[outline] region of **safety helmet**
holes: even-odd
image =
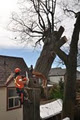
[[[17,73],[18,73],[22,70],[19,68],[15,68],[14,72]]]

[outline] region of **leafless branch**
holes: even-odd
[[[40,9],[39,6],[36,6],[34,0],[32,0],[35,10],[38,16],[39,23],[42,28],[45,29],[45,23],[44,23],[43,17],[41,16],[41,14],[40,14]],[[39,2],[39,1],[38,1]],[[39,4],[39,3],[38,4]],[[38,8],[38,9],[37,9]]]
[[[35,30],[32,29],[32,24],[31,27],[27,26],[22,19],[18,19],[20,20],[14,18],[13,16],[12,19],[23,26],[25,26],[28,30],[29,31],[33,33],[44,34],[42,32]],[[26,30],[23,30],[23,32],[26,32]]]
[[[40,42],[42,39],[41,37],[35,44],[36,46],[39,42],[40,44]]]
[[[51,28],[51,24],[48,14],[49,16],[49,10],[48,12],[46,6],[45,9],[43,5],[45,4],[43,4],[41,5],[43,9],[45,14],[46,14],[47,19],[48,27]]]
[[[66,8],[65,10],[64,8],[64,12],[67,12],[65,11],[73,13],[76,15],[76,13],[72,10],[70,10]]]

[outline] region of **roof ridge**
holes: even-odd
[[[12,56],[4,55],[0,55],[0,57],[4,57],[15,58],[24,59],[22,57]]]

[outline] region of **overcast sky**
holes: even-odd
[[[17,45],[17,43],[14,41],[9,38],[12,38],[13,33],[7,30],[7,26],[10,21],[10,19],[9,19],[11,15],[12,12],[14,11],[18,11],[18,0],[0,0],[0,48],[9,48],[18,47],[21,46],[19,43],[18,46]],[[69,33],[69,29],[72,28],[73,24],[71,24],[73,22],[69,20],[71,19],[68,19],[62,22],[62,23],[65,28],[66,28],[64,34],[67,30],[68,35]],[[71,26],[66,26],[65,22],[66,23],[70,23],[70,25]],[[61,12],[57,13],[60,14],[60,13]]]
[[[7,55],[12,56],[23,57],[28,65],[29,67],[32,63],[34,66],[38,57],[39,57],[40,51],[35,51],[28,48],[26,51],[22,45],[17,43],[14,41],[10,39],[13,35],[13,33],[7,30],[7,26],[10,20],[11,13],[14,11],[18,11],[18,0],[0,0],[0,55]],[[66,33],[67,36],[68,34],[69,36],[70,32],[69,30],[72,28],[73,29],[74,20],[72,19],[73,20],[67,19],[65,19],[62,23],[62,25],[66,28],[64,34]],[[67,22],[68,24],[68,25],[66,24]],[[21,49],[16,49],[19,48]]]
[[[17,44],[17,43],[10,39],[12,37],[13,33],[7,30],[7,26],[9,22],[11,14],[13,11],[18,11],[17,1],[19,0],[0,0],[0,55],[4,55],[18,57],[23,57],[28,66],[32,65],[31,64],[35,65],[35,64],[40,52],[38,51],[31,50],[29,49],[25,50],[23,46],[21,48],[21,44]]]
[[[7,24],[8,26],[10,16],[12,11],[16,11],[17,9],[17,0],[0,0],[0,48],[5,48],[14,47],[16,45],[12,40],[11,42],[10,38],[12,35],[13,34],[8,31],[7,30]]]

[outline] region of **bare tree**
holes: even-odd
[[[23,12],[22,17],[20,17],[16,14],[13,14],[12,19],[13,24],[14,22],[15,28],[14,26],[12,30],[15,32],[18,32],[20,36],[19,37],[15,37],[16,40],[20,39],[21,42],[28,42],[32,43],[33,38],[36,43],[36,44],[41,42],[39,41],[42,41],[44,45],[43,46],[42,52],[41,52],[40,56],[37,61],[34,69],[36,69],[34,70],[40,72],[45,75],[46,79],[48,75],[48,73],[54,60],[56,56],[56,54],[54,53],[52,54],[53,49],[54,45],[55,42],[59,41],[59,43],[61,42],[60,46],[58,47],[61,47],[66,41],[66,37],[62,37],[61,39],[61,35],[63,34],[64,29],[62,26],[57,32],[55,29],[55,24],[56,24],[60,21],[57,19],[55,19],[55,13],[57,1],[56,0],[52,1],[54,0],[29,0],[30,4],[32,4],[30,8],[27,12],[27,17],[29,13],[30,14],[30,18],[26,18],[25,16],[24,13],[26,12]],[[25,19],[23,18],[25,17]],[[22,9],[23,11],[23,8]],[[35,16],[37,17],[34,17]],[[63,41],[65,42],[62,42]]]
[[[80,12],[76,13],[74,11],[66,9],[68,12],[72,12],[74,13],[76,18],[77,18],[76,21],[76,23],[75,23],[73,32],[70,46],[70,51],[68,55],[65,53],[60,49],[56,49],[56,44],[54,50],[59,57],[63,60],[66,66],[66,70],[65,85],[64,97],[63,106],[63,118],[68,116],[68,118],[69,116],[71,120],[74,120],[74,114],[75,106],[76,90],[76,73],[77,69],[76,71],[77,66],[77,62],[78,46],[79,37],[80,27]]]
[[[62,24],[66,27],[65,25],[67,24],[63,24],[64,19],[66,19],[70,17],[71,19],[75,19],[72,17],[74,17],[71,13],[70,11],[69,14],[66,14],[67,13],[62,10],[67,8],[67,9],[71,8],[73,10],[74,8],[76,12],[79,9],[78,4],[79,4],[78,1],[73,1],[73,2],[69,0],[65,1],[63,0],[61,3],[61,0],[57,2],[57,0],[55,0],[53,3],[53,0],[43,0],[45,1],[39,0],[29,0],[27,1],[25,0],[21,2],[20,12],[21,10],[20,14],[14,13],[13,12],[12,17],[11,24],[9,24],[9,28],[11,28],[11,29],[15,34],[16,35],[14,39],[18,42],[20,42],[22,44],[28,45],[28,44],[33,46],[39,44],[43,42],[43,45],[50,40],[44,39],[48,36],[45,37],[45,35],[46,35],[50,34],[49,36],[51,37],[52,32],[50,32],[51,31],[55,31],[57,27],[58,28],[59,27],[59,23],[62,22]],[[59,11],[57,10],[56,9],[57,4],[59,7]],[[47,33],[48,28],[51,29],[48,34]],[[71,37],[70,36],[72,32],[71,31],[67,34],[70,34],[69,37]],[[71,27],[67,28],[72,30],[72,28]],[[65,15],[63,15],[64,13],[65,13]],[[67,39],[71,40],[70,39],[70,38]],[[66,16],[68,17],[63,17]],[[55,13],[56,11],[56,15]],[[61,19],[60,17],[61,15]],[[17,31],[17,35],[16,33]],[[58,27],[57,26],[58,24]]]
[[[55,25],[56,21],[54,21],[55,16],[56,0],[55,1],[51,0],[30,0],[31,4],[32,2],[32,6],[29,10],[29,12],[34,12],[35,16],[36,14],[37,16],[38,17],[34,18],[33,14],[30,14],[31,18],[29,23],[26,24],[23,19],[19,18],[20,17],[16,18],[15,17],[14,15],[12,19],[15,21],[15,27],[13,30],[14,32],[17,31],[20,33],[20,37],[22,42],[23,42],[26,40],[32,40],[32,38],[35,38],[36,42],[37,43],[38,43],[42,40],[44,44],[43,47],[42,51],[39,58],[38,59],[35,66],[34,70],[41,73],[45,75],[46,79],[48,75],[48,73],[54,60],[56,56],[56,54],[63,60],[67,70],[66,79],[64,100],[63,107],[63,117],[69,116],[71,120],[75,119],[74,118],[74,111],[73,109],[75,105],[75,92],[76,76],[77,58],[77,54],[78,48],[77,46],[79,38],[80,25],[79,20],[80,22],[80,14],[74,12],[75,14],[77,19],[75,24],[73,33],[70,46],[70,51],[68,55],[60,49],[61,46],[66,43],[67,40],[65,36],[63,37],[61,37],[64,31],[64,28],[62,27],[60,27],[58,31],[55,31]],[[37,42],[36,38],[38,38],[39,36],[39,40]],[[33,8],[34,6],[34,11],[33,11],[32,7]],[[24,19],[24,14],[22,16]],[[73,11],[70,10],[70,12],[73,12]],[[17,39],[17,38],[18,37],[14,38]],[[27,19],[26,17],[25,19]]]

